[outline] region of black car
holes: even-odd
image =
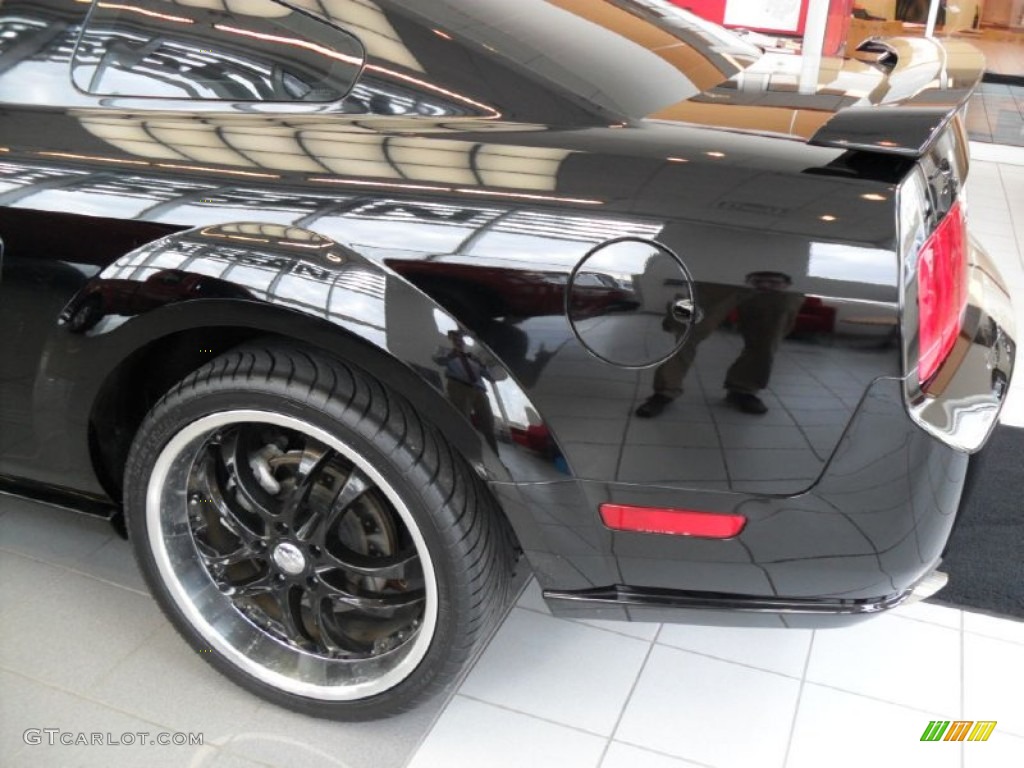
[[[977,51],[959,41],[872,39],[845,60],[812,61],[759,48],[662,0],[5,0],[0,8],[0,490],[110,517],[126,530],[153,595],[188,643],[234,681],[278,704],[327,718],[372,718],[408,707],[453,679],[508,606],[514,569],[531,568],[556,616],[792,627],[842,625],[931,594],[945,582],[938,568],[956,515],[970,460],[995,425],[1014,366],[1013,308],[997,270],[966,234],[968,154],[962,113],[983,67]]]

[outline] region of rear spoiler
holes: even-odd
[[[858,47],[858,54],[877,54],[876,63],[890,70],[883,93],[875,106],[847,108],[839,112],[814,134],[809,143],[813,145],[897,155],[916,158],[925,154],[947,125],[960,112],[965,111],[967,103],[984,74],[985,60],[980,51],[964,41],[921,38],[871,38]],[[863,61],[864,55],[854,55]]]

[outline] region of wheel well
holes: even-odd
[[[94,402],[89,427],[90,452],[96,474],[106,493],[119,504],[122,498],[123,470],[135,435],[145,416],[171,387],[207,362],[242,344],[258,338],[276,337],[357,365],[403,395],[421,415],[432,423],[483,479],[511,479],[496,455],[491,454],[481,437],[452,407],[449,401],[398,360],[390,358],[361,339],[344,335],[334,329],[325,337],[311,331],[300,339],[253,327],[232,326],[184,330],[155,340],[127,356],[107,379]]]
[[[124,467],[134,436],[146,415],[156,403],[173,385],[208,361],[241,344],[264,333],[253,328],[203,328],[182,331],[155,340],[126,357],[105,382],[93,405],[89,431],[90,451],[97,476],[107,494],[117,502],[121,501]]]

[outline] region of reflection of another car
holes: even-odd
[[[819,297],[808,297],[804,302],[798,313],[795,326],[792,333],[799,334],[821,334],[828,335],[834,332],[837,312],[836,308],[828,306]]]
[[[248,299],[253,297],[249,291],[225,280],[179,270],[167,269],[155,273],[143,281],[99,278],[90,281],[61,314],[61,318],[73,332],[84,332],[95,326],[105,315],[137,315],[167,304],[186,299],[212,298]]]
[[[565,311],[567,276],[563,273],[494,268],[475,265],[434,262],[411,262],[401,261],[388,264],[430,295],[445,297],[454,314],[480,318],[514,318],[562,315]],[[623,289],[612,276],[592,272],[578,275],[574,285],[571,308],[576,317],[596,316],[608,311],[629,311],[641,305],[634,292]]]
[[[836,317],[838,312],[836,308],[829,306],[819,297],[807,297],[800,308],[793,328],[790,332],[790,336],[805,337],[834,334],[835,330]],[[734,309],[728,316],[728,322],[734,326],[738,321],[738,311]]]

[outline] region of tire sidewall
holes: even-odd
[[[301,420],[332,434],[368,460],[400,496],[418,527],[433,562],[437,593],[437,615],[433,636],[424,657],[406,678],[383,692],[364,699],[338,701],[310,698],[282,691],[246,673],[217,652],[201,656],[240,685],[283,706],[317,716],[368,719],[392,712],[398,702],[415,699],[440,668],[462,662],[451,654],[468,613],[459,583],[460,568],[452,550],[453,516],[415,456],[415,449],[391,434],[380,414],[330,401],[318,407],[278,392],[228,386],[188,396],[171,396],[162,401],[147,418],[135,439],[125,471],[125,517],[134,552],[149,587],[166,615],[195,649],[209,644],[181,612],[161,578],[149,541],[148,517],[146,513],[149,482],[156,461],[172,438],[188,425],[209,415],[238,410],[267,411]],[[433,437],[424,429],[422,435],[428,441]]]

